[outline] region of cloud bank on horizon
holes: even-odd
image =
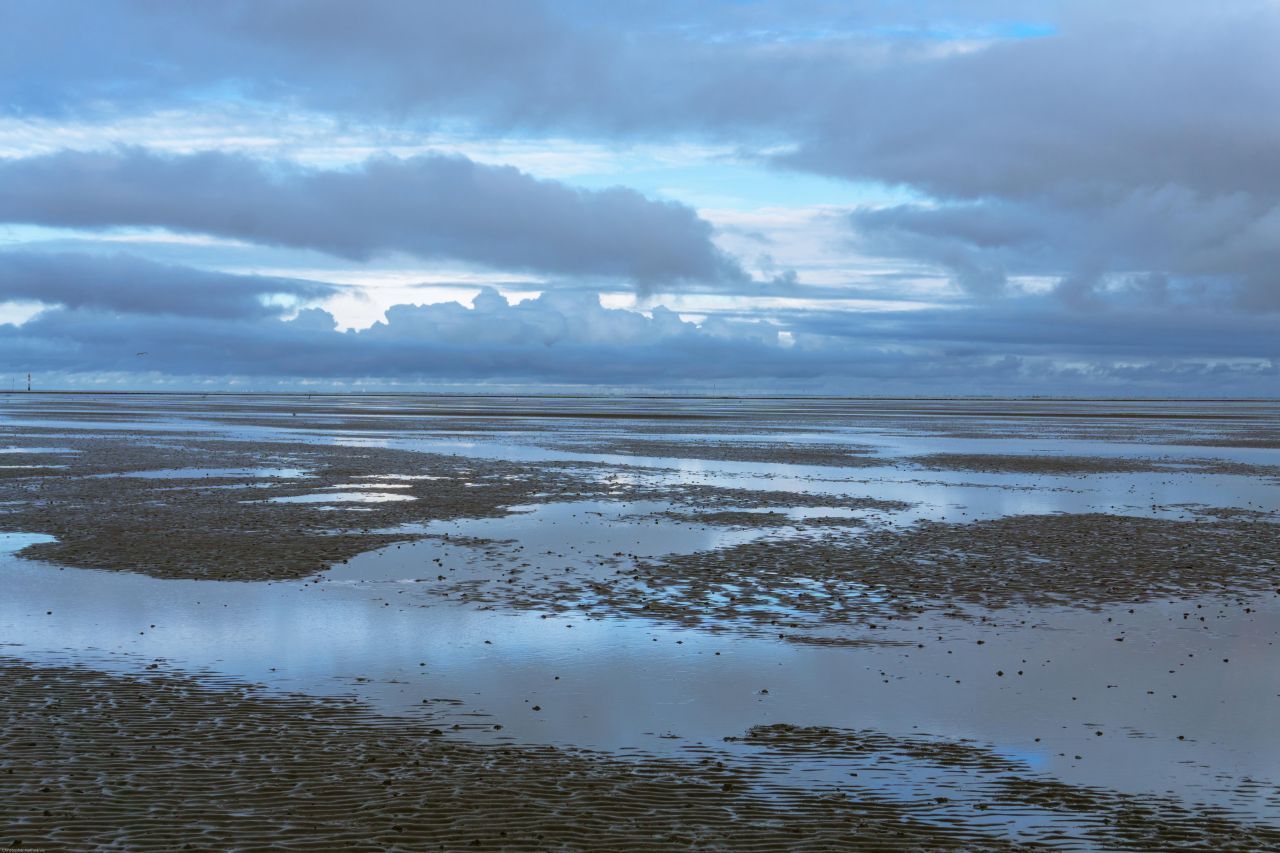
[[[877,393],[1277,395],[1280,391],[1280,24],[1280,2],[1057,2],[1053,0],[840,4],[823,1],[599,4],[577,0],[430,4],[385,0],[262,0],[180,5],[152,0],[13,0],[0,6],[0,351],[12,372],[45,376],[46,387],[436,387],[463,384]]]

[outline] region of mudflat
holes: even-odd
[[[7,394],[0,403],[0,678],[3,682],[0,843],[45,849],[359,845],[378,848],[535,847],[1013,847],[1036,844],[1157,850],[1179,845],[1258,848],[1280,845],[1280,714],[1275,647],[1280,630],[1280,405],[1257,401],[1071,401]]]

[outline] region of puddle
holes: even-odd
[[[94,475],[100,477],[119,477],[153,479],[295,479],[309,477],[310,473],[302,469],[286,468],[260,467],[261,468],[179,468],[124,472],[116,474]]]
[[[443,480],[448,478],[440,476],[422,474],[418,475],[390,474],[377,474],[373,475],[357,475],[355,479],[367,480],[381,483],[384,482],[396,482],[403,481],[408,482],[419,481]]]
[[[272,503],[295,504],[325,504],[333,502],[340,503],[379,503],[417,500],[414,496],[397,493],[381,492],[322,492],[301,495],[281,496],[265,499]]]
[[[32,545],[47,543],[55,541],[55,537],[43,534],[12,532],[0,533],[0,556],[8,557]]]
[[[371,483],[346,483],[323,487],[327,490],[333,489],[346,490],[371,488]],[[376,488],[380,489],[407,489],[412,488],[411,484],[394,482],[378,482]]]
[[[452,581],[492,576],[495,568],[559,574],[569,568],[606,578],[622,560],[656,557],[676,553],[694,553],[746,542],[761,535],[760,531],[735,531],[694,524],[658,524],[650,515],[670,509],[669,503],[652,501],[616,503],[599,500],[511,507],[511,516],[404,526],[387,531],[434,538],[423,542],[409,543],[360,555],[324,573],[328,582],[356,582],[435,579],[442,569]]]

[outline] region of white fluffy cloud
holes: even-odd
[[[1280,368],[1280,348],[1266,319],[1225,313],[1189,320],[1186,313],[1132,304],[1120,314],[1082,315],[1065,322],[1051,297],[1027,297],[1000,307],[864,313],[800,311],[776,323],[715,318],[695,324],[658,305],[648,313],[603,307],[593,294],[554,289],[515,304],[487,287],[467,306],[455,302],[391,307],[385,320],[363,330],[339,331],[334,316],[315,306],[285,317],[277,309],[243,312],[219,302],[180,304],[181,311],[158,311],[150,299],[138,308],[124,299],[69,298],[21,324],[0,325],[0,357],[15,371],[37,373],[47,386],[106,380],[121,386],[246,380],[265,384],[378,382],[424,388],[442,382],[708,388],[772,391],[786,388],[882,394],[907,381],[924,393],[1030,393],[1049,381],[1062,392],[1194,389],[1199,393],[1236,392],[1276,380]],[[305,283],[225,275],[216,285],[231,294],[265,294],[291,285],[299,298],[309,293]],[[154,282],[184,283],[190,270],[156,267],[121,258],[112,261],[119,272],[142,271]],[[68,270],[84,269],[83,259],[71,258]]]

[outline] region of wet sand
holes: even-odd
[[[0,605],[4,726],[0,778],[0,842],[58,849],[115,844],[144,849],[197,846],[544,847],[1000,847],[1035,844],[1112,849],[1280,846],[1280,759],[1267,739],[1280,723],[1275,646],[1280,640],[1280,406],[1253,401],[976,401],[9,395],[0,405],[0,572],[11,597]]]
[[[1242,474],[1250,476],[1280,477],[1280,467],[1244,464],[1216,459],[1192,459],[1184,458],[1160,459],[1066,456],[940,453],[910,458],[909,463],[929,470],[994,472],[1047,475],[1075,475],[1144,472],[1189,472]]]
[[[223,442],[169,437],[156,441],[65,435],[51,442],[72,453],[45,454],[27,437],[25,451],[5,454],[10,463],[34,467],[9,469],[0,479],[0,530],[37,531],[54,536],[58,541],[34,546],[26,556],[72,566],[142,572],[162,578],[279,579],[305,576],[404,536],[378,531],[413,522],[501,514],[505,506],[531,501],[536,496],[577,496],[599,490],[590,481],[550,466],[532,466],[384,449],[287,443]],[[60,469],[44,467],[46,458],[60,459]]]
[[[605,442],[552,443],[552,447],[613,455],[693,459],[714,461],[777,462],[789,464],[848,468],[861,466],[872,467],[885,465],[885,460],[870,454],[871,447],[856,445],[831,446],[827,445],[801,446],[768,442],[740,441],[729,442],[715,441],[690,441],[629,438],[631,439],[612,439]]]
[[[1027,843],[1092,842],[1114,849],[1188,845],[1247,850],[1280,844],[1280,830],[1237,822],[1218,814],[1030,778],[1025,768],[973,745],[784,726],[758,727],[741,739],[785,757],[814,753],[852,758],[848,766],[862,768],[903,758],[982,776],[982,801],[966,805],[971,817],[955,816],[945,795],[928,803],[899,802],[857,784],[858,770],[847,771],[851,783],[810,792],[769,784],[766,759],[744,767],[709,749],[680,760],[609,756],[577,749],[469,746],[437,728],[377,717],[356,703],[267,696],[241,686],[210,687],[164,673],[124,679],[82,669],[35,668],[0,658],[0,686],[5,693],[0,730],[0,808],[8,847],[70,849],[114,845],[138,849],[368,846],[380,849],[463,848],[683,849],[701,847],[761,850],[869,846],[879,849],[1005,849]],[[1063,813],[1078,821],[1014,844],[986,825],[985,811],[1009,808]]]
[[[264,698],[242,688],[212,690],[180,678],[123,679],[83,670],[36,669],[9,662],[0,669],[0,685],[5,693],[0,766],[0,814],[8,847],[74,849],[110,845],[139,849],[224,849],[283,845],[328,848],[357,846],[381,849],[574,847],[582,849],[683,848],[708,845],[739,849],[820,848],[856,842],[915,848],[956,848],[967,842],[999,846],[980,831],[924,826],[890,803],[800,792],[749,795],[753,776],[706,755],[701,761],[628,760],[548,748],[480,748],[449,740],[436,728],[376,718],[357,705],[292,698]]]
[[[921,523],[906,531],[880,531],[851,536],[756,541],[721,550],[642,563],[598,598],[599,605],[630,615],[673,619],[694,624],[706,620],[719,625],[796,628],[836,623],[868,624],[877,620],[905,619],[933,610],[968,618],[967,605],[997,612],[1020,606],[1090,607],[1207,595],[1280,594],[1280,518],[1270,516],[1188,521],[1130,518],[1090,514],[1013,517],[965,524]],[[571,588],[557,593],[573,602],[586,597]],[[804,641],[809,638],[787,629],[781,638]],[[779,612],[791,613],[806,624],[779,617]]]

